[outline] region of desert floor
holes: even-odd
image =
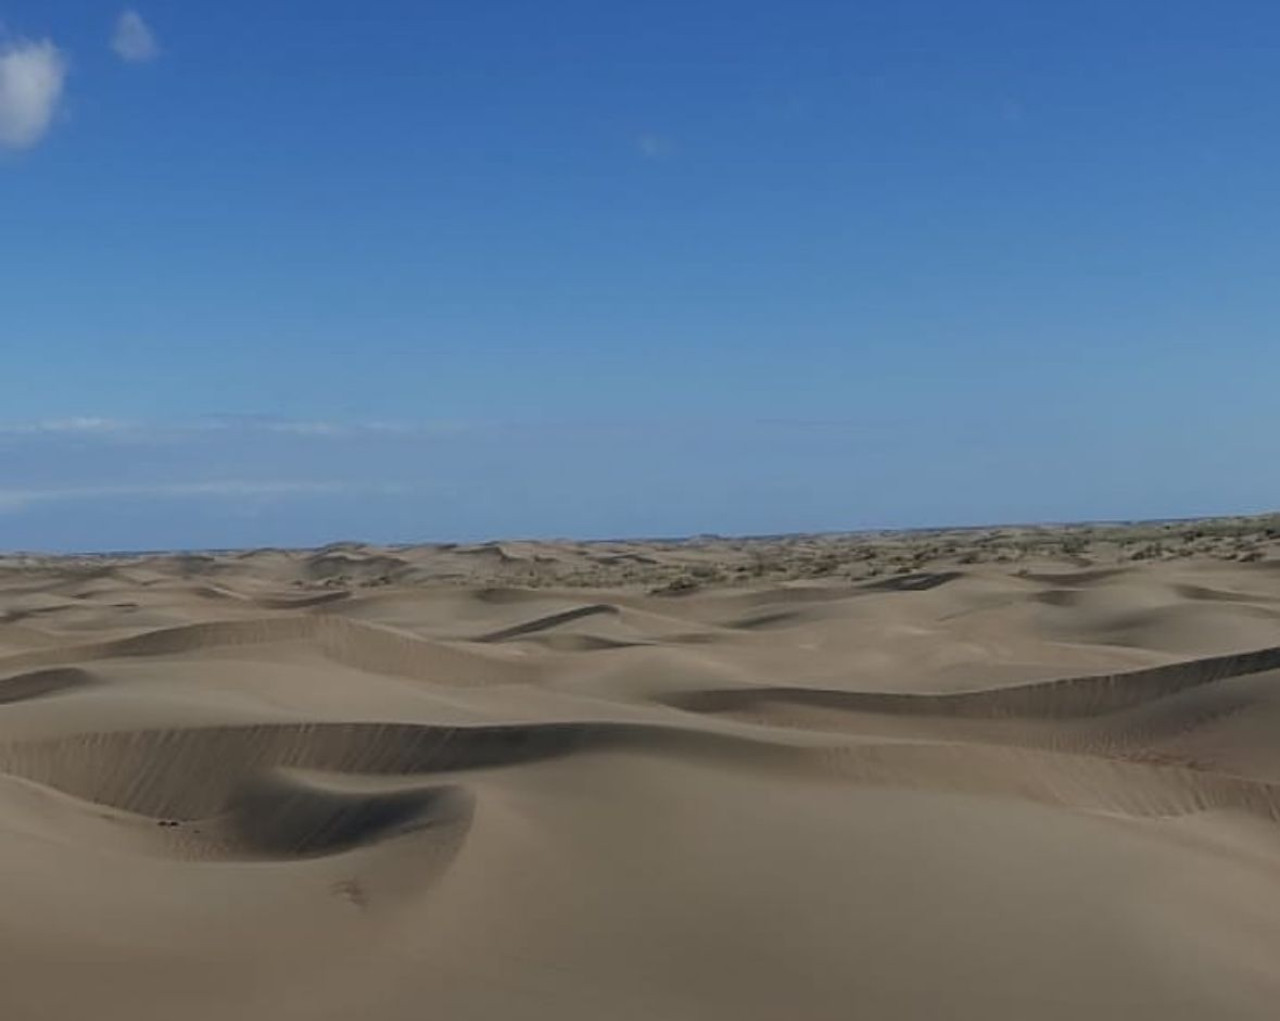
[[[644,542],[555,542],[165,555],[0,558],[0,1017],[26,1019],[558,1019],[673,1021],[809,1019],[1270,1019],[1280,1016],[1280,521],[1253,519],[1164,524]]]

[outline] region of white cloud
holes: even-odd
[[[56,112],[62,95],[67,69],[65,57],[51,41],[47,39],[39,42],[21,41],[0,44],[0,146],[18,149],[32,147],[44,136]]]
[[[132,63],[146,62],[155,58],[160,51],[154,33],[136,10],[126,9],[118,17],[111,41],[111,48],[122,60]]]

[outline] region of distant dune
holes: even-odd
[[[0,871],[1,1006],[12,1019],[537,1019],[630,1021],[825,1019],[1274,1019],[1280,998],[1280,525],[1271,519],[613,543],[525,542],[385,548],[345,542],[319,550],[0,558]]]

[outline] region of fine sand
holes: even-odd
[[[1280,1013],[1280,522],[1254,519],[1143,525],[612,543],[553,542],[165,555],[0,558],[0,1018],[108,1021],[520,1019],[669,1021],[831,1019],[1273,1019]]]

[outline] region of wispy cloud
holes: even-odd
[[[1011,98],[1005,98],[999,105],[999,112],[1001,119],[1007,123],[1014,124],[1022,122],[1025,118],[1025,106],[1021,101]]]
[[[67,70],[67,62],[63,54],[49,39],[36,42],[21,40],[13,42],[0,41],[0,147],[22,149],[34,146],[44,137],[56,113],[62,96]]]
[[[343,437],[369,435],[394,436],[415,436],[452,435],[473,430],[478,427],[473,423],[440,421],[436,422],[410,422],[376,421],[352,422],[316,420],[265,420],[257,423],[256,427],[263,431],[310,437]]]
[[[25,423],[0,424],[0,435],[66,435],[83,434],[92,435],[117,434],[132,428],[129,424],[118,420],[95,417],[74,417],[65,419],[56,419]]]
[[[153,31],[136,10],[126,9],[118,17],[110,44],[112,49],[121,60],[132,63],[147,62],[156,58],[159,53],[159,46]]]
[[[265,431],[294,435],[319,437],[347,435],[354,431],[353,427],[342,423],[319,421],[283,421],[264,424]]]
[[[676,149],[674,141],[669,137],[652,133],[644,133],[635,138],[635,145],[640,154],[646,158],[655,160],[667,158],[673,155]]]
[[[452,436],[494,426],[490,423],[448,421],[421,422],[376,420],[368,421],[290,419],[248,415],[216,415],[180,422],[145,422],[86,415],[25,422],[0,422],[0,439],[97,439],[106,442],[140,442],[176,440],[205,434],[238,435],[278,435],[321,440],[360,437],[419,437]]]
[[[179,499],[217,498],[226,499],[266,499],[336,495],[352,491],[352,487],[341,482],[225,480],[207,481],[18,489],[0,488],[0,512],[24,510],[36,504],[102,500],[116,498]]]

